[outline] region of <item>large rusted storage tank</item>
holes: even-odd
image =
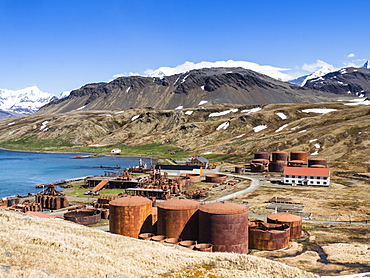
[[[271,161],[268,166],[269,173],[270,172],[283,172],[288,163],[287,161],[283,161],[279,160],[277,161]]]
[[[288,153],[283,151],[275,151],[277,152],[272,152],[272,161],[276,162],[277,161],[288,161]]]
[[[193,200],[183,199],[171,199],[158,204],[158,210],[157,233],[160,234],[165,235],[170,238],[180,238],[186,240],[198,240],[199,220],[199,215],[198,210],[201,204]]]
[[[152,230],[152,201],[144,197],[138,196],[127,196],[110,201],[109,206],[110,215],[109,220],[109,229],[111,233],[138,238],[138,235],[142,233],[151,232]]]
[[[290,160],[299,160],[307,162],[308,160],[308,153],[303,151],[292,151],[290,154]]]
[[[214,203],[210,203],[203,205],[199,208],[199,242],[205,242],[213,244],[213,252],[220,252],[248,253],[248,207],[239,204],[224,202],[216,202]]]
[[[325,159],[319,158],[316,158],[312,159],[308,159],[308,167],[312,167],[316,165],[320,165],[325,167],[326,169],[327,165],[327,160]]]
[[[235,173],[240,174],[242,174],[244,169],[242,166],[236,166],[235,169]]]
[[[65,213],[64,214],[64,219],[70,221],[80,224],[85,225],[91,225],[97,223],[101,220],[101,211],[94,209],[75,209],[77,210],[72,210]]]
[[[180,177],[188,178],[190,183],[196,183],[201,181],[201,179],[199,178],[201,178],[200,174],[181,174]]]
[[[286,224],[278,224],[264,223],[260,222],[255,225],[249,226],[249,248],[253,249],[264,250],[277,250],[285,248],[289,245],[290,233],[290,227]]]
[[[292,239],[301,237],[302,233],[302,218],[299,216],[286,213],[275,213],[267,216],[267,221],[268,223],[281,224],[285,224],[289,225],[290,229],[290,238],[293,238]]]
[[[226,175],[220,174],[208,174],[210,175],[206,175],[206,179],[205,180],[206,182],[215,183],[221,183],[226,181],[227,177]]]
[[[254,154],[254,159],[263,159],[270,160],[270,154],[267,152],[258,152]]]

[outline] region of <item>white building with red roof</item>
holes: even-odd
[[[330,186],[330,169],[328,168],[301,167],[286,167],[284,171],[284,183],[294,185],[315,186]]]

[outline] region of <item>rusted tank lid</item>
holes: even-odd
[[[238,204],[226,202],[214,202],[216,203],[211,203],[205,204],[200,207],[200,211],[213,214],[236,214],[243,213],[248,211],[248,207]]]
[[[198,202],[193,200],[183,199],[171,199],[157,204],[158,207],[162,209],[173,210],[191,209],[195,209],[200,207],[201,203]]]
[[[290,222],[301,221],[302,219],[301,217],[296,215],[285,213],[275,213],[267,216],[268,219],[272,220],[276,220],[282,222]]]
[[[121,198],[115,199],[109,202],[110,205],[115,206],[138,206],[147,205],[152,203],[152,201],[147,198],[139,196],[127,196]]]

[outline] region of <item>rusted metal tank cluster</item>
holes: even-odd
[[[96,201],[96,202],[93,203],[93,206],[96,208],[100,208],[109,209],[109,202],[117,198],[118,197],[108,196],[103,196],[99,197]]]
[[[299,216],[291,214],[285,213],[275,213],[267,216],[267,221],[268,223],[277,224],[287,224],[290,228],[290,238],[292,239],[301,237],[302,233],[302,218]]]
[[[205,181],[211,183],[222,183],[226,181],[227,177],[227,175],[219,174],[209,174],[205,176]]]
[[[92,209],[75,209],[69,211],[64,214],[64,219],[73,222],[83,225],[91,225],[97,223],[101,220],[101,212],[100,210]]]
[[[249,249],[268,250],[277,250],[285,248],[289,245],[290,235],[290,229],[289,225],[285,224],[279,224],[265,223],[261,221],[253,222],[255,221],[249,221]]]
[[[149,199],[137,196],[128,196],[110,201],[110,232],[136,238],[147,239],[159,241],[167,241],[181,245],[188,245],[199,250],[210,250],[209,248],[217,252],[225,252],[248,253],[248,208],[242,205],[224,202],[211,203],[203,205],[196,201],[184,199],[173,199],[162,202],[157,205],[157,236],[153,231],[153,218],[152,203]]]
[[[309,167],[327,167],[327,163],[325,159],[318,158],[312,159],[308,159],[308,153],[303,151],[291,151],[289,160],[289,153],[282,151],[271,152],[271,161],[270,158],[270,154],[267,152],[258,152],[254,154],[254,158],[251,163],[251,172],[267,172],[265,171],[273,172],[284,172],[285,167],[289,166],[294,167]]]

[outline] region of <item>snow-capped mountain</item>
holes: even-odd
[[[370,60],[367,60],[362,67],[363,68],[370,69]]]
[[[228,61],[222,61],[210,62],[204,61],[197,63],[190,62],[188,61],[182,64],[175,67],[161,67],[155,70],[147,70],[146,73],[148,77],[155,77],[162,78],[166,76],[184,73],[189,71],[197,69],[210,68],[242,68],[252,70],[259,73],[263,74],[281,81],[287,81],[293,77],[283,72],[290,70],[285,68],[280,68],[268,65],[260,65],[256,63],[244,61],[226,60]]]
[[[325,75],[329,73],[338,70],[331,65],[327,64],[325,65],[324,65],[320,68],[314,72],[310,74],[299,77],[293,80],[287,81],[290,83],[301,86],[304,86],[308,80],[314,79]]]
[[[24,115],[31,114],[37,111],[41,107],[57,97],[49,93],[43,92],[36,86],[32,86],[19,90],[0,89],[0,110],[7,112],[13,115]]]

